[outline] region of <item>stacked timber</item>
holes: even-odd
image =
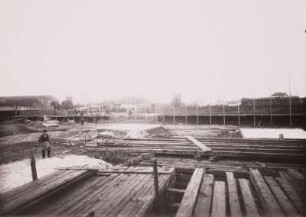
[[[44,178],[37,180],[6,193],[0,195],[1,203],[0,209],[1,215],[38,216],[137,216],[142,217],[151,210],[153,206],[155,198],[154,177],[152,171],[152,167],[121,167],[113,170],[109,169],[102,170],[97,173],[97,171],[90,171],[78,169],[76,170],[62,170]],[[173,179],[174,173],[173,168],[159,168],[157,173],[159,194],[162,196],[170,184]]]
[[[305,162],[306,158],[306,140],[296,139],[297,140],[247,139],[241,139],[199,138],[188,137],[186,138],[168,138],[170,139],[160,138],[129,139],[118,141],[114,144],[102,144],[97,147],[87,147],[90,149],[104,151],[121,151],[126,152],[149,153],[160,155],[180,155],[191,156],[200,155],[205,157],[213,155],[222,158],[234,158],[260,161],[262,159],[272,161],[296,161]]]
[[[92,176],[96,171],[90,170],[68,170],[66,171],[60,171],[44,177],[44,178],[31,182],[22,186],[0,195],[1,202],[0,209],[0,215],[3,216],[4,215],[21,213],[25,210],[36,205],[46,199],[58,193],[70,185],[77,183],[87,178]]]

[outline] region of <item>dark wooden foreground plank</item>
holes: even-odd
[[[304,203],[303,203],[301,198],[292,186],[288,180],[284,177],[278,177],[276,178],[275,178],[283,190],[290,199],[292,202],[294,206],[298,211],[301,215],[305,215],[306,213],[305,207]]]
[[[260,217],[254,198],[251,191],[250,186],[249,180],[245,179],[238,179],[239,184],[243,201],[244,207],[246,213],[246,217]]]
[[[288,169],[287,172],[283,171],[281,171],[279,172],[280,176],[286,178],[294,188],[304,202],[306,203],[306,186],[305,177],[300,173],[296,170],[292,169]]]
[[[203,180],[199,193],[195,210],[194,215],[196,217],[210,216],[210,211],[212,199],[213,191],[214,176],[211,174],[205,174]]]
[[[279,203],[286,214],[286,215],[291,217],[295,217],[299,216],[298,212],[297,211],[293,206],[289,199],[288,198],[277,183],[271,176],[266,176],[264,177],[269,186],[276,198]]]
[[[226,172],[226,176],[227,182],[229,199],[230,211],[231,216],[240,217],[242,216],[240,204],[238,197],[238,193],[237,189],[236,180],[233,173],[229,172]]]
[[[1,203],[6,203],[11,200],[18,198],[20,195],[21,194],[26,194],[43,186],[48,184],[53,181],[62,177],[73,172],[74,171],[71,170],[67,171],[60,171],[52,173],[34,181],[29,182],[21,186],[4,193],[3,193],[0,195]]]
[[[213,197],[212,204],[211,217],[226,217],[226,203],[225,186],[225,182],[221,181],[215,181],[214,184]]]
[[[206,145],[203,144],[199,141],[194,138],[195,137],[190,136],[186,136],[187,141],[188,140],[198,147],[204,152],[210,152],[212,151],[210,147],[209,149]]]
[[[108,208],[105,208],[105,206],[98,208],[101,210],[97,210],[94,212],[98,214],[103,214],[104,217],[111,216],[109,217],[115,216],[122,210],[124,209],[130,200],[134,200],[138,195],[145,191],[152,186],[153,186],[153,175],[143,175],[144,177],[143,179],[139,179],[139,183],[137,183],[135,187],[131,186],[129,186],[129,188],[124,191],[124,194],[118,196],[110,202]]]
[[[144,184],[148,183],[152,184],[151,180],[150,182],[151,175],[148,175],[138,174],[132,182],[125,184],[127,185],[122,184],[122,188],[118,187],[121,188],[115,193],[110,196],[112,197],[107,197],[107,200],[100,204],[100,205],[97,209],[93,210],[92,211],[98,216],[105,216],[110,212],[119,208],[119,212],[122,207],[121,201],[122,202],[124,207],[125,203],[125,199],[126,199],[134,194],[141,188]]]
[[[112,181],[111,185],[110,185],[106,188],[103,187],[106,185],[102,186],[103,190],[99,189],[93,193],[90,197],[84,197],[85,201],[81,202],[78,206],[74,206],[72,210],[64,213],[68,215],[74,215],[72,216],[79,215],[86,216],[90,213],[95,212],[95,210],[99,208],[101,205],[105,203],[113,197],[113,195],[117,194],[117,192],[120,192],[124,188],[130,184],[135,180],[136,174],[120,174],[123,175],[121,181],[117,180],[118,181]]]
[[[106,175],[105,177],[99,176],[94,176],[82,182],[62,193],[58,197],[57,195],[53,197],[46,203],[42,204],[44,207],[44,209],[38,208],[33,210],[33,209],[28,210],[25,216],[31,215],[32,216],[44,216],[49,215],[56,210],[57,210],[64,206],[75,198],[84,196],[84,192],[87,192],[99,183],[103,181],[103,179],[109,178]]]
[[[179,208],[177,212],[176,217],[189,217],[193,215],[194,210],[196,203],[200,187],[201,187],[202,181],[205,171],[205,169],[201,168],[196,168],[192,176],[186,189],[186,191],[181,202],[181,206]]]
[[[43,199],[45,199],[50,195],[54,193],[58,190],[62,188],[67,186],[75,181],[77,181],[82,178],[90,175],[94,172],[93,171],[83,170],[78,170],[68,174],[45,185],[29,193],[25,194],[19,194],[19,197],[13,200],[11,200],[6,203],[1,204],[0,211],[0,215],[9,214],[7,213],[15,212],[19,210],[25,209],[39,202]]]
[[[129,216],[142,217],[152,208],[155,197],[155,191],[153,183],[153,179],[152,182],[147,184],[139,191],[133,197],[120,212],[117,216]],[[161,196],[162,194],[169,185],[172,178],[172,176],[170,175],[163,175],[159,176],[159,192]]]
[[[250,179],[253,186],[258,195],[261,200],[261,203],[264,209],[264,210],[268,216],[282,217],[285,216],[281,208],[270,190],[265,181],[258,170],[256,169],[250,169]]]
[[[114,180],[118,180],[123,179],[124,175],[120,174],[114,174],[102,180],[95,185],[88,188],[87,190],[73,198],[68,197],[67,201],[66,198],[64,199],[65,203],[61,206],[52,210],[52,212],[49,212],[48,215],[55,216],[60,216],[67,215],[80,207],[85,205],[86,201],[90,200],[93,196],[108,187],[112,185]]]

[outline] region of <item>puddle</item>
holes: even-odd
[[[304,129],[295,128],[291,129],[285,128],[241,128],[241,133],[243,138],[279,138],[279,134],[283,134],[285,139],[306,139],[306,131],[302,130]]]

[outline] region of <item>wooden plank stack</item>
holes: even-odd
[[[41,201],[50,196],[58,193],[64,189],[69,185],[79,182],[83,179],[85,179],[92,176],[95,171],[89,170],[77,170],[75,171],[71,170],[54,173],[39,180],[34,181],[17,188],[8,192],[4,193],[0,195],[1,202],[0,209],[0,215],[6,215],[10,213],[17,213],[28,208],[37,204]]]
[[[100,171],[99,173],[85,170],[62,170],[48,177],[38,180],[7,193],[0,195],[1,201],[1,214],[11,215],[34,216],[131,216],[143,216],[152,208],[155,197],[154,185],[154,181],[151,167],[123,167],[115,171],[109,170]],[[158,173],[159,187],[159,192],[161,196],[168,187],[174,176],[174,170],[170,168],[160,168],[161,173]],[[62,190],[56,191],[56,195],[48,196],[50,191],[54,192],[57,188]],[[72,184],[71,182],[79,178],[79,182]],[[32,204],[35,199],[37,204]],[[65,184],[67,188],[62,188]],[[83,177],[82,181],[79,177]]]
[[[278,162],[306,162],[306,140],[275,140],[269,139],[265,140],[261,139],[231,139],[209,138],[198,138],[188,137],[186,138],[170,138],[172,139],[158,138],[130,139],[118,141],[114,144],[101,144],[97,147],[86,147],[90,150],[103,151],[117,151],[143,153],[152,153],[158,155],[187,156],[195,157],[199,155],[205,157],[213,155],[223,159],[244,159],[260,161],[261,160],[266,160]]]

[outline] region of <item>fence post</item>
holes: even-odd
[[[30,159],[31,169],[32,177],[33,181],[37,180],[37,176],[36,163],[34,155],[34,154],[31,150],[30,155]]]
[[[158,178],[157,163],[157,158],[154,158],[153,161],[153,171],[154,179],[155,195],[155,206],[157,213],[160,209],[160,205],[159,188]]]

